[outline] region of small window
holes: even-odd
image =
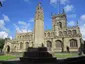
[[[68,35],[71,35],[72,32],[70,31],[72,30],[68,30]]]
[[[77,34],[75,29],[74,31],[73,29],[73,35]]]

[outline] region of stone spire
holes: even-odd
[[[34,47],[41,47],[42,45],[43,43],[44,45],[44,17],[43,10],[41,6],[41,3],[39,3],[36,9],[35,19],[35,23],[34,26],[35,24],[34,29]]]

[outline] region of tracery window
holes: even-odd
[[[70,47],[78,47],[77,40],[73,39],[71,39],[70,42]]]
[[[60,22],[58,23],[60,28],[62,28],[62,23]]]

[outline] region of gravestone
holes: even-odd
[[[45,47],[41,47],[37,48],[28,48],[27,52],[24,53],[23,57],[20,58],[20,63],[23,64],[56,64],[57,60],[57,59],[52,56],[52,53],[51,55],[48,51],[47,53],[47,48]]]

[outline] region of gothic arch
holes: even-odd
[[[68,30],[68,35],[72,35],[72,31],[70,30]]]
[[[63,32],[61,31],[59,31],[59,36],[62,36],[63,34]]]
[[[23,43],[21,41],[20,43],[20,49],[24,48],[23,47]]]
[[[47,47],[48,51],[51,51],[52,46],[52,42],[51,41],[47,41]]]
[[[73,35],[76,35],[77,34],[76,30],[72,30]]]
[[[50,32],[48,32],[48,37],[50,37]]]
[[[56,39],[55,44],[57,50],[61,50],[63,53],[63,42],[61,40],[57,40]]]
[[[9,53],[10,51],[10,46],[8,44],[6,48],[7,49],[6,52]]]
[[[26,50],[29,46],[29,42],[26,42]]]
[[[76,39],[70,39],[70,47],[73,48],[78,47],[78,44]]]
[[[59,27],[62,28],[62,24],[63,23],[59,22]]]

